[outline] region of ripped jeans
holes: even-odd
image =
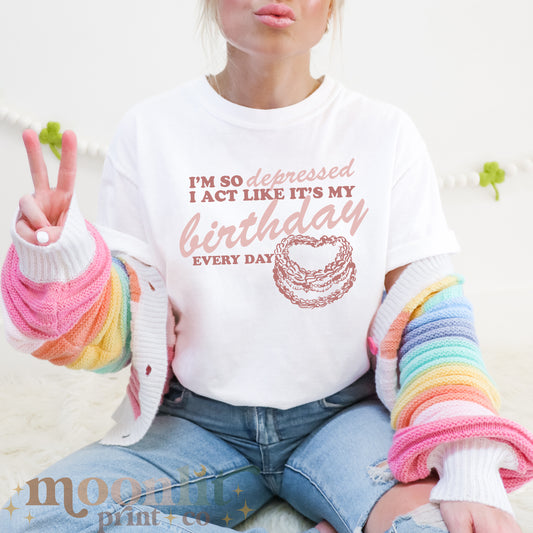
[[[386,459],[392,437],[388,414],[375,395],[373,372],[369,373],[335,395],[286,410],[258,407],[236,407],[200,396],[186,389],[174,380],[149,431],[140,442],[127,447],[92,444],[66,457],[26,484],[21,492],[13,496],[0,513],[0,531],[69,532],[150,533],[156,531],[179,533],[214,533],[231,530],[275,496],[279,497],[315,523],[325,519],[340,533],[361,533],[370,512],[383,494],[396,483],[387,467]],[[434,506],[398,518],[389,531],[400,533],[442,533],[444,526],[429,525],[439,513]],[[253,528],[248,533],[265,533],[265,529]],[[10,502],[15,509],[9,512],[5,508]],[[307,532],[318,533],[314,527]]]

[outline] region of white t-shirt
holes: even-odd
[[[232,404],[288,408],[333,394],[365,373],[369,367],[366,344],[368,326],[381,300],[385,273],[395,268],[425,257],[459,250],[442,213],[435,174],[425,146],[411,120],[396,107],[369,99],[326,77],[319,88],[306,99],[289,107],[267,110],[249,108],[229,102],[215,92],[204,77],[136,105],[122,120],[105,165],[100,201],[100,223],[146,241],[164,278],[178,322],[176,354],[172,369],[184,386],[199,394]]]

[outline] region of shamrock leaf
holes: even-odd
[[[41,130],[39,137],[41,144],[48,144],[55,155],[58,159],[62,159],[58,150],[61,148],[62,140],[62,135],[60,132],[60,124],[56,122],[48,122],[47,127]]]
[[[501,168],[497,162],[489,162],[484,165],[484,171],[480,173],[480,185],[484,187],[488,186],[490,184],[494,189],[496,193],[496,201],[498,201],[500,196],[496,184],[504,182],[505,176],[505,171]]]

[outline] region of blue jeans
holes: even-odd
[[[63,459],[26,484],[20,494],[15,494],[0,512],[0,532],[36,531],[40,533],[107,532],[150,533],[156,531],[179,533],[216,533],[238,525],[276,495],[314,522],[326,519],[340,533],[360,533],[376,501],[396,483],[387,467],[386,460],[392,437],[388,414],[375,395],[373,372],[369,372],[350,386],[329,397],[285,410],[260,407],[237,407],[197,395],[174,380],[149,431],[141,441],[128,447],[91,444]],[[430,526],[417,524],[407,515],[396,521],[391,532],[443,532]],[[255,528],[248,533],[265,533],[263,529]],[[4,509],[11,503],[15,510]]]

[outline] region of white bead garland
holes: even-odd
[[[441,188],[453,188],[458,187],[462,188],[466,187],[479,185],[480,179],[480,173],[475,171],[470,172],[458,174],[457,176],[452,175],[442,176],[438,176],[438,183]],[[21,129],[26,129],[30,128],[39,133],[44,127],[40,122],[34,122],[29,116],[22,116],[15,111],[9,109],[5,106],[0,106],[0,121],[5,120],[10,124]],[[97,143],[78,138],[78,154],[85,155],[94,158],[105,160],[108,148]],[[522,171],[529,173],[533,173],[533,157],[521,159],[522,160],[501,165],[507,177],[512,177]]]
[[[0,121],[4,120],[9,124],[22,130],[27,129],[32,129],[38,133],[46,126],[38,122],[34,122],[29,116],[22,116],[16,112],[7,108],[6,106],[0,106]],[[108,148],[97,143],[93,142],[89,142],[81,138],[78,138],[78,154],[100,159],[105,159],[108,149]]]
[[[519,163],[522,167],[524,171],[528,172],[533,171],[533,159],[531,158],[526,158],[520,163]]]

